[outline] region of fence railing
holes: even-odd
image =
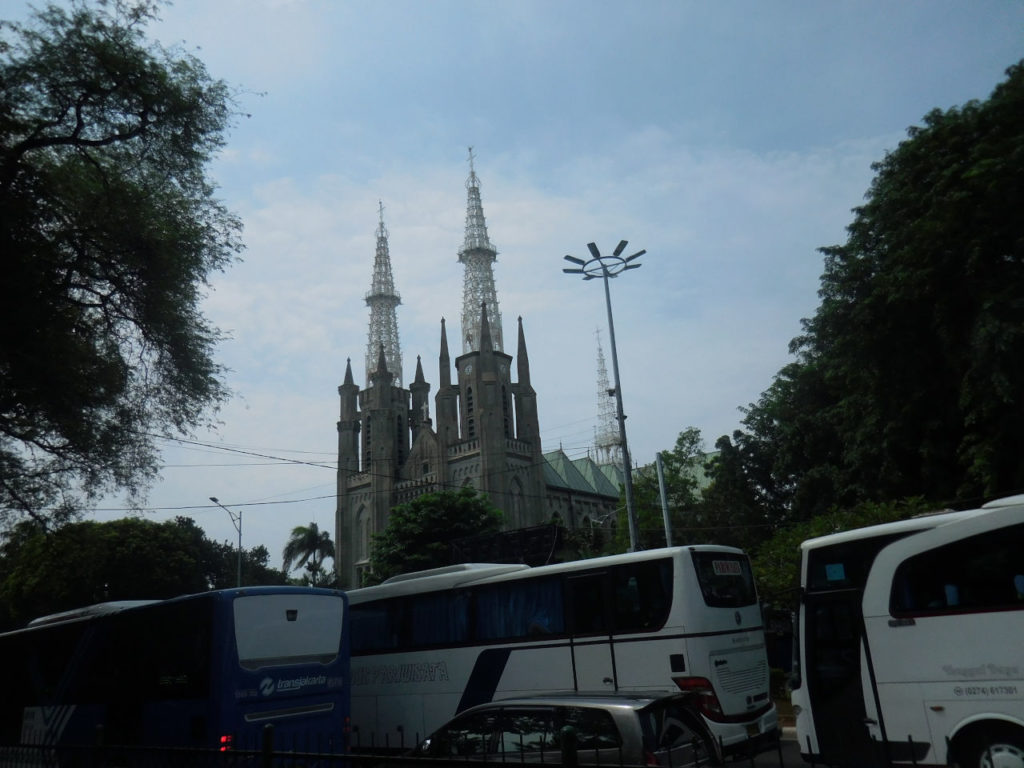
[[[441,758],[411,756],[403,753],[414,746],[373,744],[374,749],[392,752],[385,755],[369,752],[371,744],[314,735],[288,738],[286,743],[275,737],[274,727],[268,723],[254,743],[244,744],[233,742],[217,748],[164,747],[104,744],[100,731],[96,743],[85,745],[0,745],[0,768],[231,768],[243,766],[250,768],[430,768],[436,766],[456,765],[464,767],[527,764],[548,766],[610,768],[639,768],[639,764],[629,760],[621,751],[577,749],[572,746],[547,750],[541,753],[508,752],[491,755]],[[660,755],[664,768],[700,768],[717,763],[701,744],[695,742],[689,760],[672,763],[671,752]],[[760,751],[778,751],[779,767],[783,764],[780,743],[762,746]],[[750,766],[754,765],[755,752],[748,756]],[[733,759],[743,759],[743,755],[734,755]]]

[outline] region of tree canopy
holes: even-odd
[[[453,564],[450,542],[465,537],[499,532],[503,513],[474,488],[466,487],[456,491],[444,491],[426,494],[392,509],[384,530],[372,536],[367,583],[378,583],[394,575]]]
[[[863,502],[922,497],[937,505],[971,504],[1024,489],[1024,216],[1024,61],[1012,67],[988,99],[929,113],[898,147],[873,166],[876,173],[863,205],[855,209],[845,244],[826,247],[819,308],[790,346],[797,360],[780,371],[772,385],[746,411],[744,429],[723,444],[745,457],[743,477],[753,495],[795,521]]]
[[[110,600],[160,599],[236,585],[237,550],[228,544],[210,541],[192,519],[182,517],[161,524],[132,517],[108,522],[87,521],[70,523],[50,532],[36,521],[26,520],[13,527],[0,550],[0,626],[21,624],[37,616]],[[245,585],[286,583],[283,572],[269,568],[269,553],[263,545],[243,551],[242,581]]]
[[[157,473],[156,435],[184,434],[207,421],[227,393],[212,353],[219,336],[198,308],[210,273],[224,269],[240,252],[240,222],[217,201],[205,167],[222,145],[235,107],[227,85],[211,78],[196,57],[147,42],[144,32],[156,9],[154,0],[120,0],[95,6],[76,0],[67,9],[47,4],[24,24],[0,22],[0,245],[5,273],[0,285],[0,523],[70,513],[82,499],[115,489],[137,497]]]
[[[703,443],[699,429],[690,427],[679,434],[672,450],[661,452],[666,495],[675,545],[680,542],[679,536],[702,526],[697,508],[700,500],[700,480],[704,462]],[[639,550],[665,546],[666,539],[660,487],[654,464],[634,472],[633,484],[634,506],[636,512],[639,535],[637,545]],[[626,518],[625,499],[623,494],[616,521],[615,548],[621,552],[627,551],[629,544],[629,527]]]

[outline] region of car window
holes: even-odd
[[[549,707],[532,707],[528,708],[505,708],[502,712],[499,752],[508,756],[533,755],[558,749],[557,740],[554,735],[553,710]]]
[[[423,750],[432,757],[457,757],[482,759],[494,753],[498,735],[498,711],[487,711],[468,714],[455,719],[434,733]]]
[[[562,707],[560,713],[558,727],[571,726],[576,730],[577,745],[579,749],[594,749],[617,748],[621,745],[622,740],[614,721],[610,713],[601,709],[578,707]]]

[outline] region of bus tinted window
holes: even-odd
[[[890,606],[893,614],[926,614],[983,610],[1024,609],[1024,525],[1015,525],[963,539],[909,558],[897,568],[893,581]]]
[[[369,603],[351,606],[350,620],[351,626],[351,644],[353,652],[361,651],[394,649],[399,647],[401,634],[401,622],[400,605],[398,600],[382,600]]]
[[[439,592],[419,596],[414,600],[406,600],[406,607],[410,614],[411,622],[411,644],[416,647],[465,642],[469,640],[468,609],[469,593],[457,593]]]
[[[616,567],[612,571],[616,630],[624,632],[657,629],[664,625],[671,604],[672,594],[672,564],[669,558]]]
[[[608,633],[607,615],[608,603],[604,591],[607,576],[604,572],[572,576],[567,579],[569,587],[569,605],[571,620],[571,632],[578,635]]]
[[[745,555],[719,552],[693,552],[693,561],[696,568],[698,581],[705,603],[710,607],[740,607],[756,603],[757,597],[749,561]]]
[[[502,639],[548,634],[557,634],[565,631],[562,586],[558,578],[543,578],[510,582],[479,589],[476,593],[476,637],[481,640]]]
[[[212,606],[204,601],[154,606],[140,613],[126,612],[96,626],[93,646],[96,650],[96,656],[85,667],[85,689],[81,699],[88,701],[116,701],[120,691],[135,690],[146,699],[162,700],[203,697],[208,694],[210,661],[210,637],[212,630]]]
[[[875,557],[882,548],[908,534],[898,533],[861,539],[812,550],[808,555],[808,571],[806,589],[813,592],[847,588],[862,588]]]

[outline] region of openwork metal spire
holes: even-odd
[[[598,371],[597,386],[598,410],[598,423],[595,430],[595,441],[596,463],[600,465],[622,464],[621,440],[617,423],[613,391],[609,386],[608,374],[601,342],[600,332],[598,329],[595,333],[597,340],[597,367]]]
[[[377,369],[380,352],[382,347],[388,371],[395,375],[393,386],[403,387],[402,360],[397,322],[396,308],[402,301],[394,286],[388,243],[388,233],[383,221],[383,204],[379,203],[380,220],[376,234],[377,241],[371,290],[365,296],[366,303],[370,309],[369,330],[365,367],[367,388],[371,385],[370,374]]]
[[[463,354],[480,349],[481,331],[481,305],[485,306],[489,320],[491,338],[494,350],[503,352],[503,333],[494,280],[493,267],[498,252],[489,240],[482,205],[478,179],[475,173],[473,150],[469,147],[470,174],[466,184],[468,196],[464,245],[458,254],[458,261],[465,265],[462,319]]]

